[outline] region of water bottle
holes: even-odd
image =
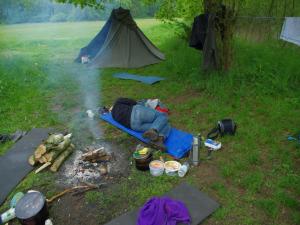
[[[0,224],[4,224],[10,220],[14,219],[15,217],[15,208],[10,208],[10,209],[5,212],[6,213],[1,214],[0,219]]]
[[[192,162],[194,166],[198,166],[199,164],[199,137],[193,137],[193,141],[192,154]]]
[[[180,168],[178,172],[178,176],[180,177],[184,177],[187,172],[189,168],[189,163],[188,162],[184,162]]]

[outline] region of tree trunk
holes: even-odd
[[[232,64],[233,52],[233,46],[234,28],[236,15],[234,9],[236,4],[228,5],[224,5],[220,4],[218,0],[203,0],[203,7],[206,13],[213,15],[215,15],[214,35],[208,35],[205,42],[215,42],[216,47],[214,51],[214,56],[216,63],[210,65],[214,65],[216,66],[211,66],[210,70],[221,70],[225,71],[229,70]],[[212,59],[203,49],[203,70],[207,71],[205,64]],[[207,49],[208,53],[210,53],[212,49]],[[215,40],[209,40],[207,39],[215,38]]]

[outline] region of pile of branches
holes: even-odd
[[[28,161],[30,165],[34,166],[39,164],[43,164],[42,165],[36,172],[37,173],[51,165],[50,170],[53,172],[57,172],[59,168],[66,159],[73,151],[75,147],[71,142],[71,138],[72,134],[68,134],[64,136],[64,135],[59,133],[57,134],[51,134],[46,141],[45,141],[40,145],[38,146],[33,155],[29,157]]]

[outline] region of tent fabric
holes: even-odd
[[[296,45],[300,46],[300,17],[286,17],[283,25],[280,37],[280,39],[296,44]]]
[[[122,7],[113,10],[110,17],[103,28],[96,36],[86,47],[82,48],[75,61],[80,62],[82,56],[89,56],[90,60],[91,60],[89,64],[91,67],[102,68],[137,68],[157,63],[165,59],[164,54],[157,48],[154,45],[143,33],[138,27],[131,15],[129,10],[123,9]]]

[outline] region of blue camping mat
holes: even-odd
[[[113,77],[121,79],[126,79],[139,81],[143,83],[151,85],[155,83],[165,79],[165,78],[154,76],[145,76],[137,75],[126,73],[116,73],[118,74],[114,74]]]
[[[164,144],[165,144],[167,149],[166,152],[167,153],[176,158],[181,158],[192,148],[193,136],[194,135],[179,130],[175,128],[172,128],[168,137]],[[138,132],[125,127],[113,119],[110,113],[106,113],[101,115],[100,114],[100,118],[105,121],[133,136],[145,143],[149,143],[149,140],[142,137],[143,132]]]

